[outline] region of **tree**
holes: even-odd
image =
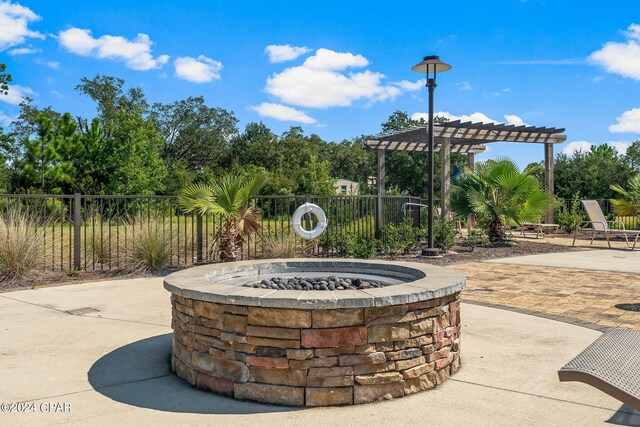
[[[202,97],[191,97],[170,104],[154,103],[151,109],[150,118],[163,136],[164,141],[161,151],[161,155],[169,167],[176,162],[182,162],[189,171],[201,171],[206,166],[214,169],[229,166],[229,140],[238,133],[237,120],[232,112],[219,108],[215,108],[206,106]]]
[[[624,157],[628,163],[631,169],[635,171],[640,172],[640,140],[636,140],[629,146]]]
[[[338,178],[351,180],[360,183],[359,190],[361,193],[366,191],[368,186],[368,177],[376,175],[376,151],[365,148],[366,136],[355,137],[352,141],[344,140],[339,143],[328,143],[319,157],[329,162],[329,175]]]
[[[475,171],[468,170],[456,179],[452,188],[451,209],[462,216],[474,215],[480,220],[489,222],[488,231],[490,241],[499,241],[505,238],[505,226],[512,222],[519,226],[522,222],[537,222],[542,214],[548,210],[551,204],[551,198],[540,186],[536,179],[531,175],[531,171],[520,172],[515,163],[510,160],[488,161],[477,164]]]
[[[11,172],[9,162],[12,158],[12,148],[15,144],[15,137],[10,133],[4,133],[4,129],[0,126],[0,193],[5,193],[9,192],[9,188]]]
[[[179,200],[180,205],[186,213],[196,212],[201,215],[210,214],[216,214],[221,216],[224,222],[218,236],[220,242],[219,249],[219,255],[222,262],[233,261],[237,258],[238,250],[245,241],[244,237],[259,230],[258,213],[250,203],[251,199],[256,196],[267,179],[267,174],[260,173],[254,176],[230,175],[215,180],[209,184],[202,183],[189,185],[182,191]]]
[[[387,175],[386,184],[387,188],[395,188],[402,193],[419,196],[425,196],[428,191],[428,152],[421,152],[389,151],[386,155],[386,163]],[[428,124],[423,119],[415,120],[410,118],[406,112],[395,110],[382,126],[382,132],[398,131],[408,127]],[[440,153],[436,152],[434,158],[434,193],[439,193],[441,186],[441,177],[437,172],[441,167],[441,158]],[[466,163],[466,159],[464,155],[457,153],[451,153],[450,162],[454,169],[462,169]],[[433,123],[446,123],[447,119],[436,115]]]
[[[593,147],[588,151],[579,151],[569,156],[561,153],[556,156],[554,163],[554,183],[556,195],[561,198],[568,199],[578,191],[586,199],[602,199],[615,197],[615,193],[609,186],[613,184],[625,185],[636,173],[624,156],[620,156],[616,150],[606,144],[597,147]]]
[[[25,96],[19,105],[20,109],[19,115],[12,124],[13,132],[17,140],[21,141],[26,137],[32,137],[36,135],[38,126],[38,117],[42,115],[48,117],[54,124],[62,115],[56,111],[50,106],[43,108],[39,108],[33,104],[33,99]]]
[[[14,186],[24,191],[41,191],[47,193],[61,193],[64,189],[73,179],[73,164],[64,154],[72,150],[71,146],[75,143],[75,128],[70,116],[66,115],[54,123],[48,116],[40,115],[37,119],[37,136],[34,140],[27,137],[23,138],[24,154],[18,163],[14,180]]]
[[[316,135],[305,136],[301,127],[292,127],[279,136],[275,135],[262,123],[251,123],[246,127],[244,132],[232,141],[231,148],[234,161],[234,170],[259,169],[269,172],[270,179],[263,189],[271,194],[317,194],[326,195],[336,193],[333,185],[335,181],[330,173],[332,161],[328,160],[326,154],[328,144]]]
[[[164,183],[167,172],[166,167],[160,155],[160,149],[163,142],[162,137],[153,124],[138,113],[121,110],[113,117],[113,121],[108,127],[112,151],[107,168],[110,172],[109,186],[105,190],[110,194],[162,194],[164,190]]]
[[[92,79],[83,77],[80,84],[75,87],[77,91],[88,96],[96,103],[96,107],[100,118],[103,123],[108,123],[115,119],[120,110],[130,113],[143,114],[147,112],[148,108],[148,104],[145,98],[144,94],[140,88],[130,88],[124,91],[124,79],[103,75],[97,75]]]
[[[525,172],[528,172],[532,176],[536,178],[541,187],[544,187],[545,183],[545,179],[544,162],[533,162],[528,164],[525,168]]]
[[[0,63],[0,95],[6,95],[8,94],[8,90],[9,88],[8,83],[12,81],[12,77],[11,74],[5,72],[6,68],[6,64]]]

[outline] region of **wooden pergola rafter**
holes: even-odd
[[[434,152],[441,152],[442,158],[441,217],[449,216],[448,203],[450,187],[450,152],[466,153],[468,166],[474,168],[474,155],[484,152],[487,148],[485,144],[500,142],[544,144],[545,188],[552,195],[554,191],[553,168],[553,145],[566,141],[567,137],[563,134],[564,128],[530,126],[526,125],[509,125],[497,123],[474,123],[457,120],[444,123],[434,123]],[[385,151],[428,152],[428,124],[422,124],[397,131],[382,133],[366,141],[366,147],[377,150],[378,156],[378,195],[382,195],[384,190],[385,168]],[[549,211],[545,217],[545,222],[553,222],[553,211]],[[381,197],[378,198],[381,210]]]

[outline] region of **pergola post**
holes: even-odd
[[[475,154],[470,152],[469,151],[466,155],[467,163],[467,167],[473,172],[475,169]],[[468,219],[467,220],[467,226],[468,230],[475,228],[475,222],[473,216],[474,215],[469,215]]]
[[[379,240],[382,236],[383,201],[382,198],[385,187],[385,151],[381,149],[382,150],[377,150],[377,195],[376,199],[374,224],[375,228],[375,237]]]
[[[545,185],[545,189],[549,195],[554,196],[554,152],[552,143],[544,143],[544,167]],[[545,223],[549,223],[549,224],[554,222],[554,210],[552,206],[546,214],[545,217]]]
[[[449,137],[445,137],[442,142],[440,151],[441,155],[441,213],[440,217],[443,219],[449,218],[449,206],[450,184],[451,175],[450,170],[450,160],[451,142]]]

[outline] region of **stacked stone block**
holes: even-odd
[[[321,406],[359,404],[400,397],[435,387],[443,382],[460,368],[459,346],[460,332],[459,294],[416,303],[379,307],[314,310],[257,307],[222,304],[189,299],[172,294],[173,340],[172,369],[179,377],[200,388],[241,399],[277,404],[299,406]]]

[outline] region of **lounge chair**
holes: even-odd
[[[630,406],[636,410],[640,411],[640,332],[624,329],[610,329],[577,356],[558,371],[559,381],[579,381],[590,385]]]
[[[604,234],[608,244],[611,249],[611,244],[609,238],[611,236],[617,236],[624,235],[627,247],[634,249],[640,235],[640,231],[634,230],[626,230],[623,222],[619,221],[608,221],[601,210],[600,206],[596,200],[582,200],[583,207],[590,221],[583,221],[578,224],[574,233],[573,246],[575,246],[575,242],[579,231],[592,231],[591,244],[593,243],[596,233]],[[622,227],[619,229],[614,229],[610,228],[610,224],[618,224]],[[630,244],[629,236],[635,236],[632,247]]]
[[[525,232],[526,230],[530,230],[536,233],[536,238],[540,237],[544,237],[545,233],[544,232],[545,229],[549,230],[554,233],[554,237],[557,236],[558,231],[559,227],[559,224],[547,223],[521,223],[521,231],[522,237],[526,237]]]

